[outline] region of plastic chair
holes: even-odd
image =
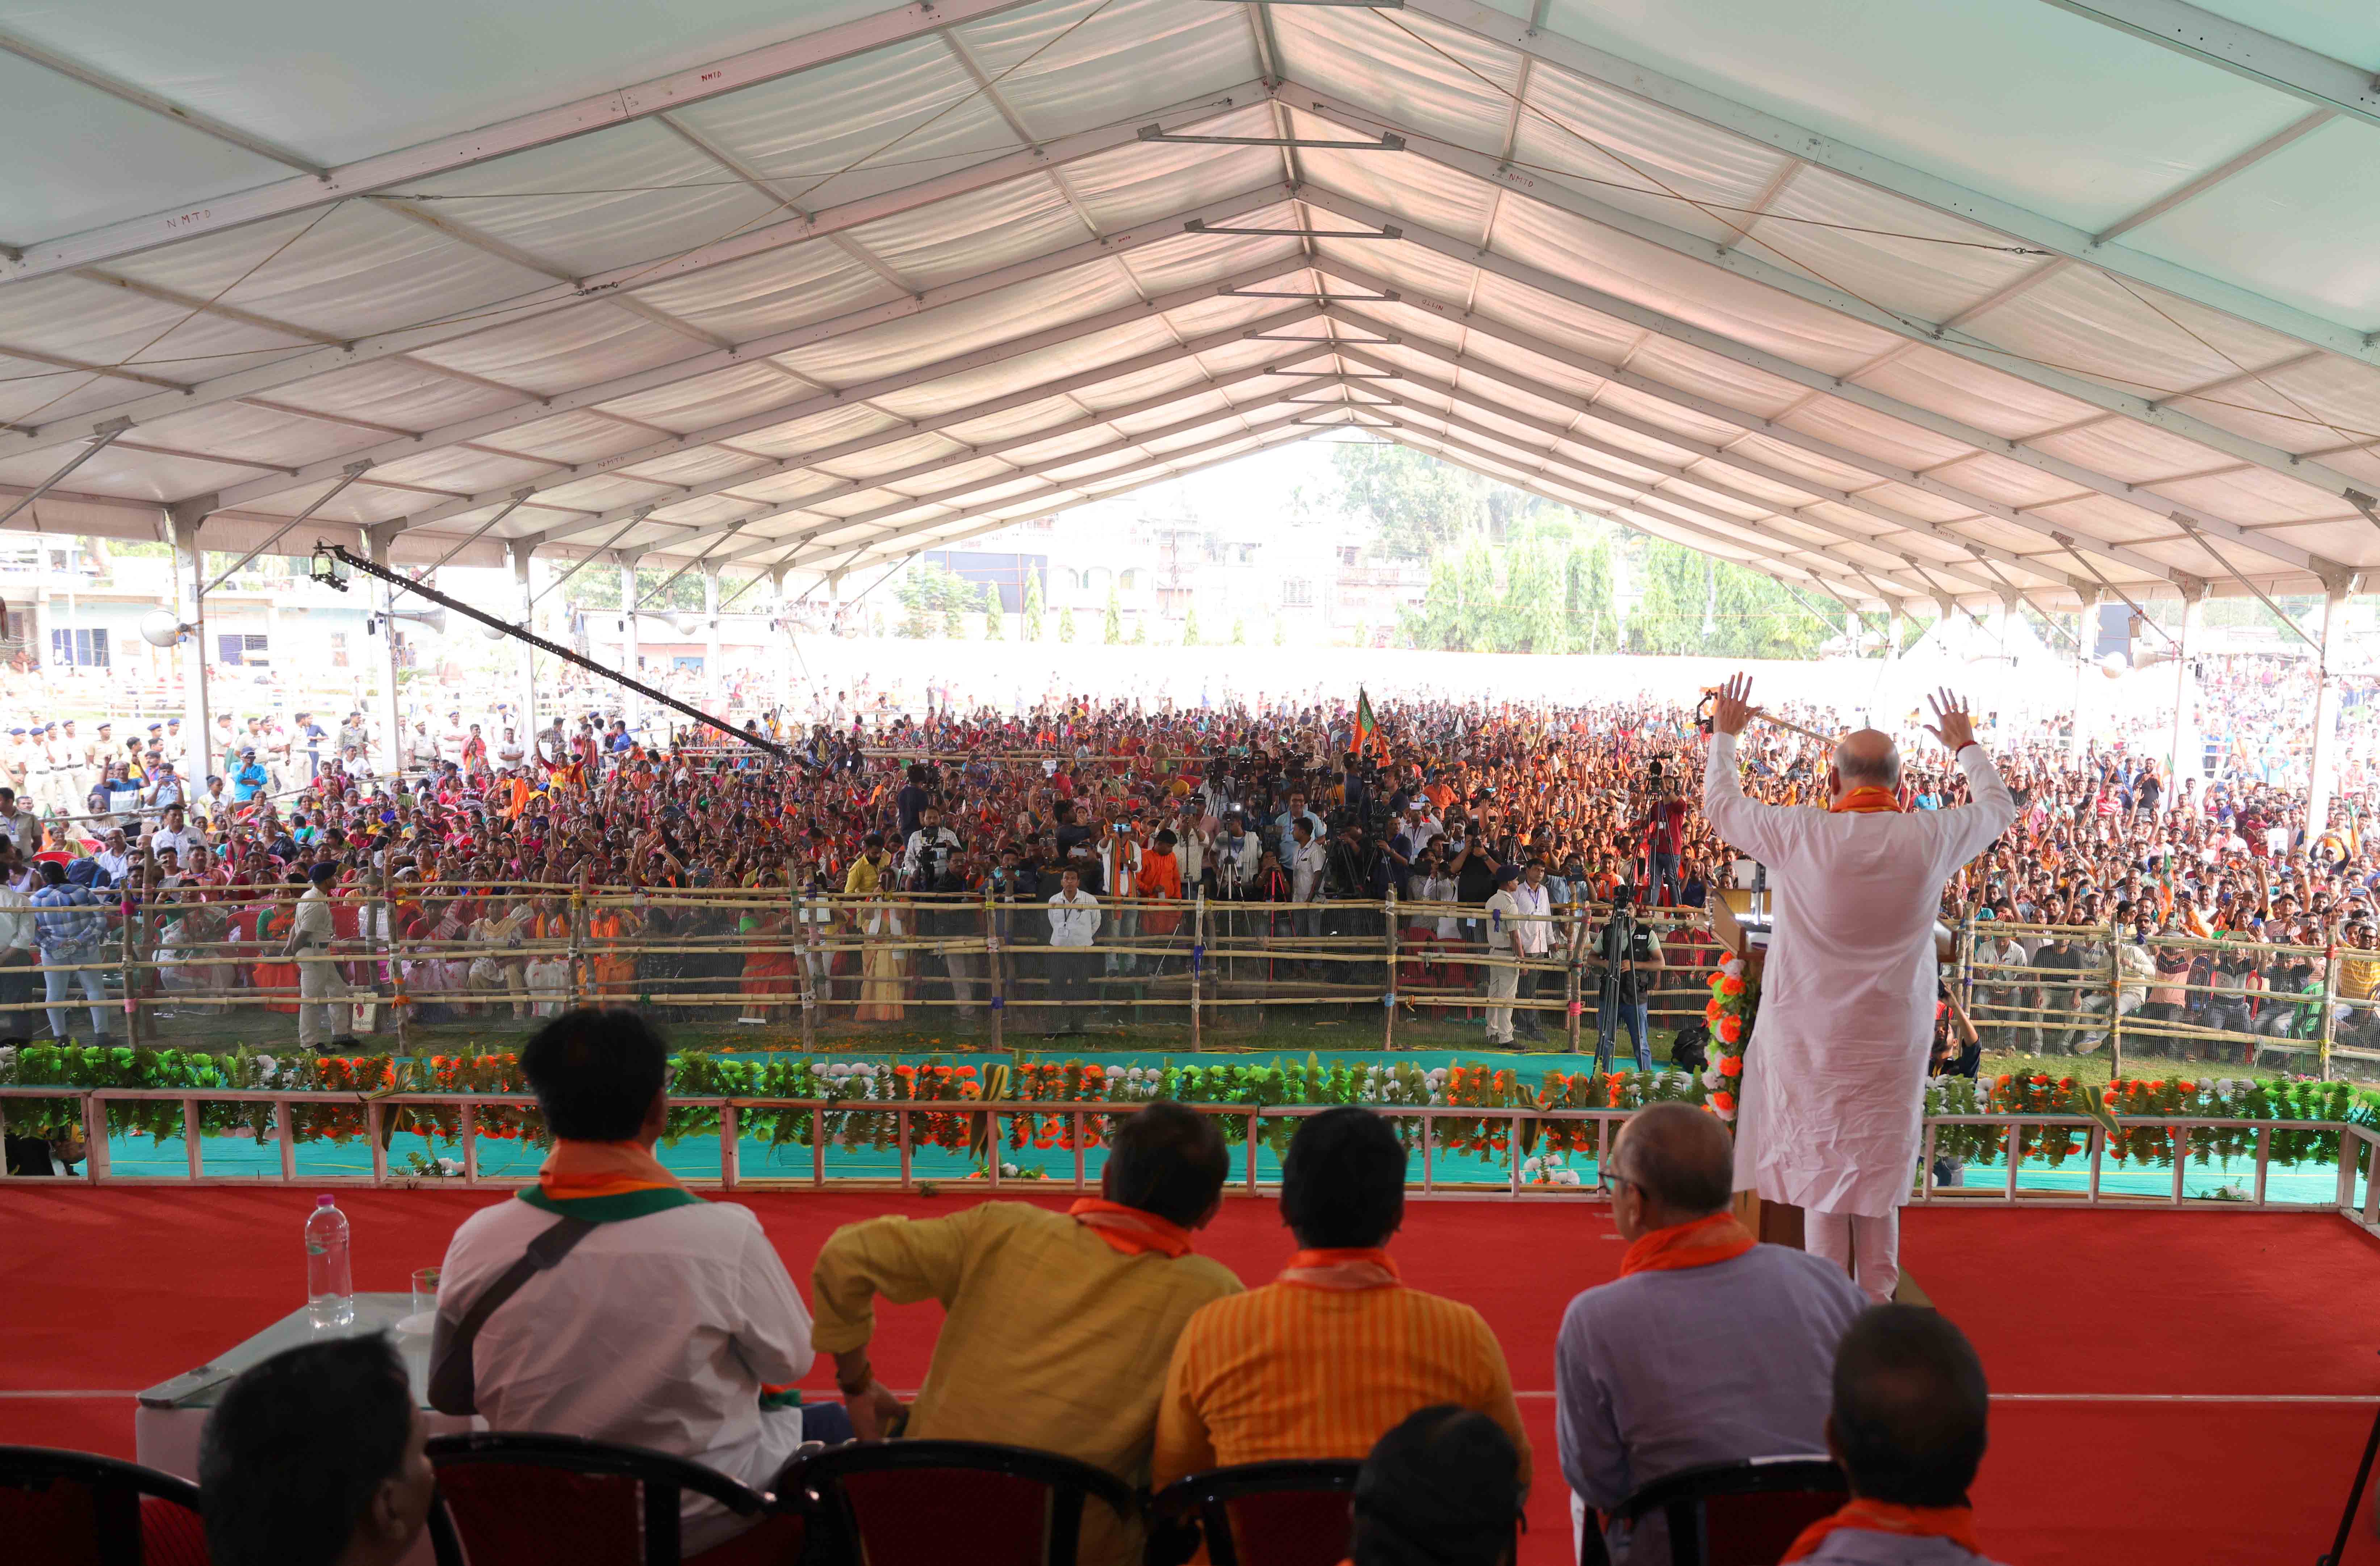
[[[56,1566],[205,1566],[208,1559],[198,1488],[186,1481],[140,1465],[93,1454],[53,1449],[0,1446],[0,1536],[10,1558]]]
[[[850,1566],[942,1566],[962,1559],[971,1566],[1075,1566],[1087,1499],[1096,1498],[1123,1521],[1138,1521],[1135,1494],[1113,1475],[1068,1457],[1030,1449],[965,1441],[919,1439],[850,1444],[798,1461],[780,1477],[785,1502],[808,1507],[818,1536],[814,1562]]]
[[[1621,1504],[1615,1516],[1634,1524],[1658,1512],[1668,1522],[1670,1566],[1773,1566],[1805,1527],[1840,1509],[1850,1493],[1841,1469],[1828,1459],[1797,1455],[1759,1457],[1691,1467],[1645,1484]]]
[[[559,1435],[489,1431],[436,1437],[426,1447],[438,1479],[439,1504],[432,1509],[430,1530],[440,1566],[496,1562],[507,1566],[662,1566],[797,1558],[805,1530],[799,1514],[770,1523],[689,1560],[682,1552],[680,1507],[685,1492],[708,1497],[740,1517],[759,1518],[771,1512],[771,1498],[700,1464],[661,1452]],[[783,1542],[753,1541],[752,1533]]]
[[[1354,1460],[1291,1460],[1244,1464],[1189,1475],[1166,1487],[1151,1499],[1150,1566],[1176,1566],[1190,1560],[1203,1539],[1211,1566],[1335,1566],[1348,1557],[1353,1497],[1361,1463]]]

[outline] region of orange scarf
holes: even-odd
[[[1755,1244],[1755,1238],[1732,1215],[1722,1212],[1692,1221],[1645,1232],[1630,1244],[1622,1257],[1620,1270],[1622,1277],[1640,1272],[1696,1269],[1730,1260],[1747,1253]]]
[[[1379,1248],[1304,1249],[1293,1254],[1277,1281],[1290,1285],[1342,1292],[1350,1292],[1398,1285],[1400,1280],[1397,1268],[1386,1250]]]
[[[1193,1250],[1189,1232],[1149,1212],[1096,1197],[1084,1197],[1068,1209],[1077,1223],[1092,1231],[1099,1240],[1121,1255],[1133,1256],[1154,1253],[1176,1259]]]
[[[601,1142],[557,1140],[539,1173],[539,1189],[549,1198],[563,1201],[614,1196],[658,1189],[685,1189],[683,1183],[660,1163],[647,1145],[637,1142]]]
[[[1874,785],[1866,785],[1849,791],[1840,798],[1831,801],[1828,807],[1828,813],[1902,813],[1903,808],[1893,791]]]
[[[1837,1512],[1810,1525],[1797,1537],[1781,1560],[1780,1566],[1810,1557],[1829,1535],[1840,1528],[1909,1536],[1946,1538],[1978,1558],[1983,1552],[1973,1534],[1973,1513],[1971,1506],[1926,1508],[1861,1499],[1855,1499]]]

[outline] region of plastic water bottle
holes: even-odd
[[[349,1328],[355,1320],[348,1220],[335,1206],[333,1195],[321,1195],[305,1225],[309,1309],[311,1324],[316,1329]]]

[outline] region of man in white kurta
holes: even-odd
[[[1904,813],[1896,801],[1900,760],[1888,735],[1863,730],[1838,742],[1826,810],[1761,805],[1744,797],[1736,771],[1735,738],[1753,714],[1748,679],[1739,675],[1719,693],[1705,778],[1704,810],[1724,841],[1767,866],[1775,919],[1737,1123],[1735,1187],[1804,1208],[1806,1248],[1848,1268],[1856,1238],[1859,1286],[1881,1303],[1898,1284],[1898,1208],[1907,1199],[1914,1169],[1937,988],[1934,928],[1946,880],[1996,839],[2015,819],[2015,803],[1973,734],[1968,715],[1947,692],[1934,701],[1939,725],[1928,730],[1957,754],[1974,803],[1955,808]]]

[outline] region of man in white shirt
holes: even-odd
[[[1540,960],[1548,956],[1551,942],[1551,900],[1542,862],[1531,861],[1510,890],[1516,907],[1512,930],[1515,954],[1523,959]],[[1534,1011],[1516,1010],[1513,1026],[1520,1038],[1541,1043],[1546,1037]],[[1534,1000],[1540,974],[1536,969],[1516,970],[1516,1000]]]
[[[782,1259],[748,1208],[696,1196],[650,1151],[667,1123],[667,1047],[634,1011],[573,1011],[545,1026],[522,1050],[519,1062],[556,1142],[534,1186],[474,1214],[456,1232],[444,1256],[432,1354],[431,1401],[446,1412],[478,1411],[493,1429],[561,1434],[657,1451],[705,1464],[747,1486],[766,1490],[806,1436],[840,1440],[850,1434],[840,1407],[783,1406],[783,1393],[811,1369],[810,1318]],[[461,1319],[560,1219],[591,1226],[552,1265],[535,1272],[487,1317],[464,1357],[453,1346]],[[686,1556],[711,1548],[746,1526],[713,1502],[689,1495],[683,1506]],[[443,1374],[468,1363],[468,1376]]]
[[[1748,678],[1738,674],[1718,693],[1704,785],[1705,816],[1724,843],[1767,865],[1777,929],[1766,963],[1757,1052],[1743,1079],[1737,1137],[1737,1187],[1804,1208],[1808,1249],[1848,1269],[1857,1244],[1857,1282],[1878,1304],[1890,1298],[1898,1280],[1898,1209],[1907,1199],[1916,1153],[1937,984],[1934,929],[1946,880],[2005,832],[2017,815],[2013,798],[1974,736],[1968,711],[1946,691],[1934,702],[1939,726],[1927,728],[1961,764],[1973,804],[1930,811],[1903,812],[1896,798],[1901,759],[1888,734],[1863,729],[1836,742],[1826,811],[1755,804],[1742,793],[1734,740],[1755,714]]]
[[[1512,1002],[1517,991],[1518,970],[1510,964],[1517,954],[1515,941],[1516,920],[1522,907],[1513,891],[1519,881],[1518,868],[1507,863],[1496,871],[1497,889],[1486,901],[1488,942],[1491,963],[1487,970],[1488,1002],[1486,1018],[1487,1043],[1492,1046],[1511,1046],[1514,1039]]]
[[[497,748],[496,759],[499,766],[508,769],[518,768],[524,763],[528,752],[517,739],[515,728],[507,727],[503,730],[502,739]]]
[[[907,886],[918,890],[930,890],[961,849],[961,841],[957,833],[941,823],[941,812],[938,807],[927,806],[919,816],[920,826],[910,833],[905,847],[902,870]]]
[[[182,857],[187,858],[189,849],[203,843],[203,834],[187,826],[185,812],[179,806],[173,806],[164,812],[163,824],[150,832],[151,847],[161,853],[170,848]]]
[[[1091,949],[1102,918],[1098,899],[1081,890],[1080,870],[1070,865],[1062,871],[1060,892],[1050,898],[1050,1022],[1044,1032],[1080,1032],[1081,1007],[1087,1001],[1089,979],[1095,962]]]

